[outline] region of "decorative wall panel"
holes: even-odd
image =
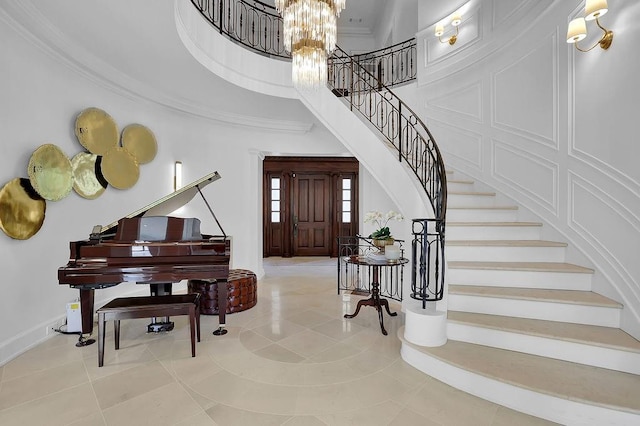
[[[547,210],[551,211],[556,216],[558,212],[558,174],[559,166],[541,157],[493,139],[493,146],[492,173],[494,178],[530,198]]]
[[[614,198],[610,197],[607,191],[600,188],[575,174],[569,173],[569,226],[588,240],[616,269],[626,281],[633,281],[633,277],[640,277],[640,265],[636,256],[640,251],[640,218],[631,210]],[[636,282],[631,288],[639,289],[640,284]]]
[[[542,144],[558,148],[558,86],[557,53],[557,34],[553,33],[544,39],[542,44],[537,48],[527,53],[509,65],[493,73],[493,127],[526,137]]]
[[[494,29],[499,26],[507,22],[513,16],[519,11],[532,2],[530,1],[523,1],[515,2],[512,0],[493,0],[492,5],[492,26]]]
[[[482,99],[482,82],[478,81],[470,85],[438,96],[432,99],[428,99],[426,103],[426,108],[434,108],[455,113],[479,123],[483,122]]]
[[[441,150],[446,161],[452,156],[461,160],[477,169],[481,169],[482,165],[482,136],[476,133],[454,127],[446,123],[431,119],[429,122],[429,127]]]

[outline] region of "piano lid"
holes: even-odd
[[[209,184],[221,178],[217,171],[216,171],[186,185],[172,193],[160,199],[155,201],[140,209],[123,217],[127,218],[151,216],[166,216],[185,205],[194,198],[195,195],[203,188]],[[120,219],[101,228],[100,232],[101,236],[117,226]],[[203,196],[204,200],[216,221],[215,215],[206,201]],[[218,222],[218,224],[224,235],[224,232]]]

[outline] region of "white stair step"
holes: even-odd
[[[468,192],[473,191],[474,181],[462,179],[458,180],[454,179],[447,179],[447,187],[448,191],[455,192]]]
[[[454,222],[513,222],[517,220],[518,210],[518,206],[499,206],[477,207],[447,207],[447,220]]]
[[[567,243],[539,240],[448,240],[445,245],[446,257],[449,261],[467,260],[482,261],[491,261],[497,259],[512,262],[564,262]]]
[[[640,342],[618,328],[566,323],[562,322],[463,312],[449,310],[447,334],[449,339],[495,347],[542,356],[635,374],[640,374]]]
[[[447,207],[489,206],[496,206],[496,194],[493,192],[472,192],[448,192],[447,197]]]
[[[535,222],[460,222],[447,220],[446,227],[446,240],[488,240],[492,239],[501,240],[533,240],[540,239],[541,235],[542,224]]]
[[[460,390],[519,411],[562,424],[619,425],[640,424],[640,376],[632,374],[486,346],[450,340],[445,345],[438,347],[421,347],[404,340],[404,327],[397,332],[402,344],[401,354],[404,361],[423,372]]]
[[[506,316],[554,321],[560,321],[577,324],[584,324],[616,328],[620,326],[621,304],[598,294],[586,291],[520,288],[483,286],[449,285],[448,309],[456,311]]]
[[[541,288],[591,291],[592,269],[566,263],[546,262],[490,262],[450,261],[448,265],[449,282],[453,284],[527,288]]]

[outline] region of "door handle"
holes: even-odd
[[[294,215],[293,220],[293,231],[294,237],[297,237],[298,229],[298,219],[297,215]]]

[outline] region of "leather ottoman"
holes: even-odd
[[[230,269],[227,285],[227,304],[226,313],[229,314],[246,310],[256,305],[257,301],[257,279],[255,273],[249,270],[239,269]],[[188,280],[188,293],[200,293],[200,313],[206,315],[218,315],[218,283],[214,280]]]

